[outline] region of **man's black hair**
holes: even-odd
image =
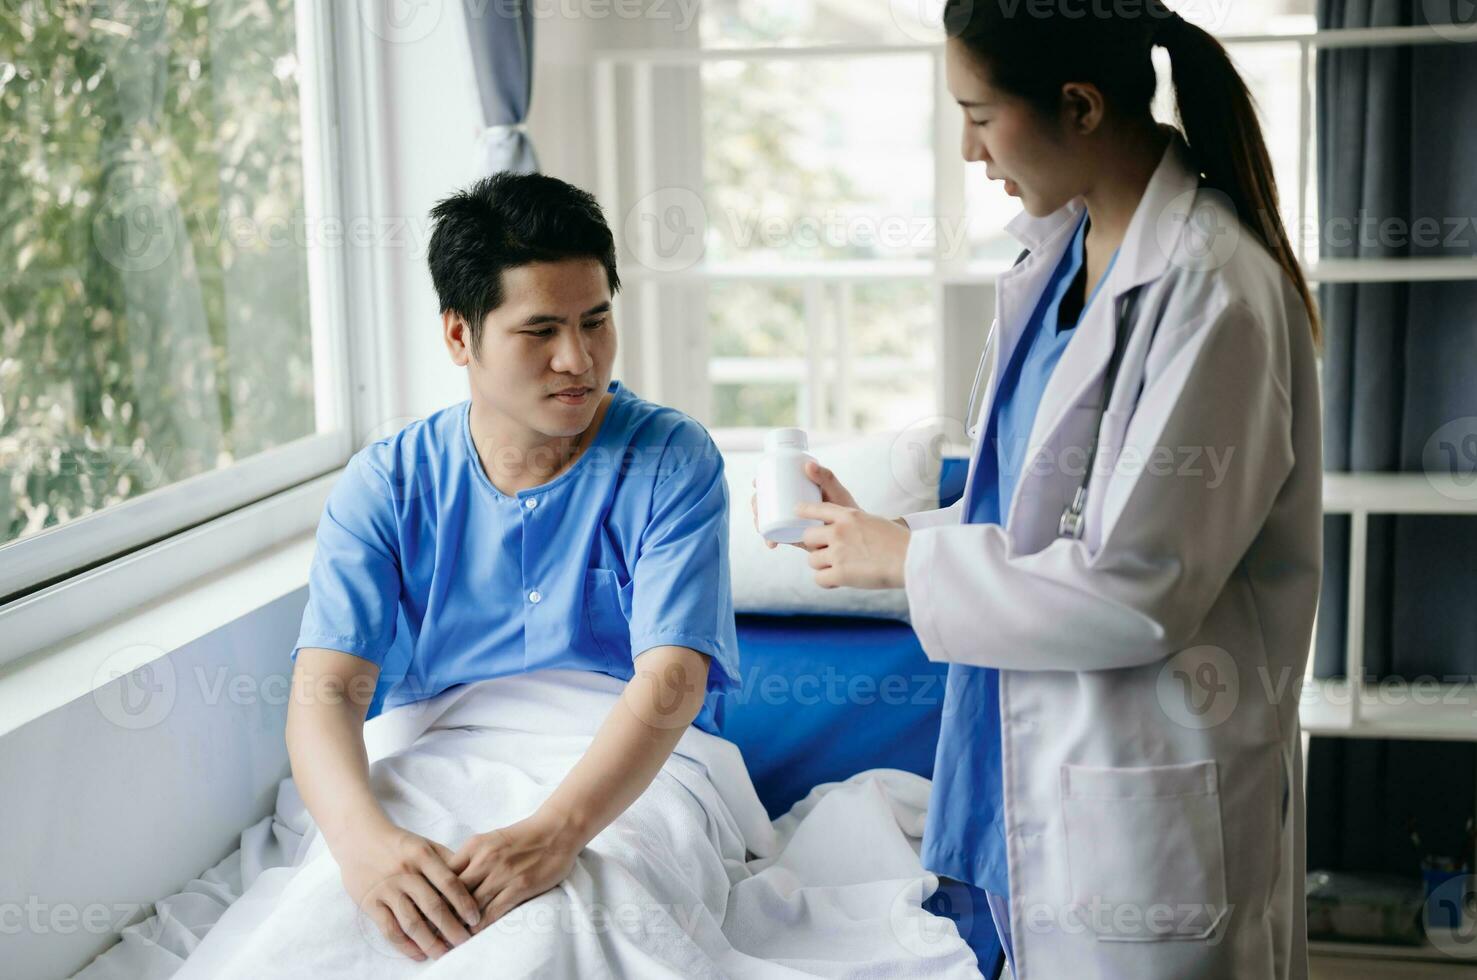
[[[504,301],[501,275],[505,269],[538,262],[591,257],[604,265],[612,296],[620,289],[613,235],[596,200],[590,194],[563,181],[546,175],[502,172],[483,179],[438,203],[430,212],[434,225],[428,250],[429,265],[442,312],[455,312],[470,325],[472,355],[479,356],[484,318]]]

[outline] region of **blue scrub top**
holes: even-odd
[[[950,664],[922,855],[923,865],[932,872],[969,883],[997,896],[1009,895],[1005,837],[1000,731],[999,678],[996,669]],[[1085,211],[1071,243],[1058,264],[999,380],[963,522],[1005,524],[1005,514],[1023,465],[1037,409],[1049,379],[1080,320],[1064,324],[1058,319],[1062,300],[1082,267],[1087,224]],[[1107,271],[1083,306],[1084,313],[1107,277]]]
[[[331,492],[318,527],[306,608],[293,658],[304,645],[342,651],[380,664],[405,665],[405,674],[385,693],[385,709],[428,698],[458,684],[549,668],[590,670],[629,680],[635,657],[658,645],[684,646],[711,656],[707,698],[695,724],[715,734],[721,719],[721,696],[738,683],[738,655],[728,557],[728,495],[721,456],[704,427],[679,411],[647,402],[613,380],[613,397],[594,440],[570,468],[546,484],[506,495],[491,484],[473,445],[468,421],[470,400],[442,410],[356,453]]]

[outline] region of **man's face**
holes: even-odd
[[[575,436],[589,427],[609,383],[617,346],[608,280],[603,264],[591,257],[529,264],[502,271],[503,302],[484,320],[479,357],[471,359],[448,338],[456,362],[468,367],[470,384],[480,403],[516,423],[551,438]],[[582,389],[583,394],[560,395],[570,389]]]

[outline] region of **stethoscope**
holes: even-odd
[[[1098,408],[1098,424],[1094,425],[1083,478],[1059,520],[1058,536],[1080,541],[1085,527],[1084,513],[1089,485],[1097,463],[1100,424],[1116,382],[1131,317],[1132,305],[1136,292],[1120,297],[1114,342]],[[978,442],[981,425],[976,416],[985,372],[998,331],[998,318],[991,325],[979,360],[968,403],[966,433],[972,445]]]
[[[978,439],[981,425],[976,419],[981,386],[985,371],[996,336],[998,325],[998,318],[992,322],[988,332],[984,347],[978,363],[969,398],[966,416],[966,435],[972,443]]]
[[[997,335],[999,321],[996,317],[991,323],[973,381],[966,414],[966,434],[972,445],[979,437],[980,425],[976,420],[976,413],[980,391],[986,365]],[[1027,248],[1019,254],[1012,264],[1012,271],[1023,263],[1030,257],[1031,251]]]

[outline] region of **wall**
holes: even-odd
[[[240,830],[272,811],[278,782],[289,773],[284,737],[286,693],[265,680],[286,677],[291,668],[285,654],[295,640],[307,592],[299,588],[154,662],[146,686],[124,677],[0,737],[0,787],[5,787],[0,867],[0,975],[17,980],[70,976],[116,940],[115,929],[152,915],[151,901],[175,891],[238,847]]]

